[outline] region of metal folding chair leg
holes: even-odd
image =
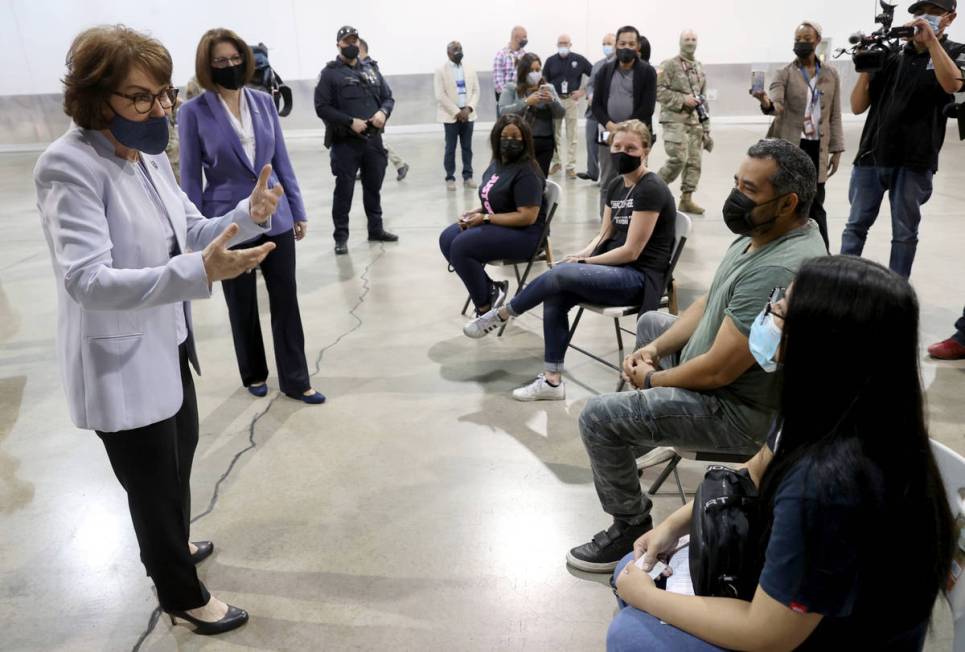
[[[614,323],[618,347],[618,353],[617,368],[621,369],[623,365],[624,355],[624,347],[619,318],[614,318]],[[620,392],[624,383],[621,373],[617,386],[616,391]]]
[[[467,297],[466,301],[463,308],[461,312],[462,315],[465,316],[470,305],[471,301],[471,297]]]
[[[518,266],[514,264],[513,266],[518,284],[517,289],[515,294],[519,294],[522,290],[531,271],[533,266],[533,261],[531,260],[527,265],[522,276],[519,273]],[[498,332],[497,337],[502,336],[509,323],[508,319],[502,326]]]
[[[671,474],[673,474],[676,482],[679,494],[684,505],[687,501],[677,469],[677,466],[682,458],[678,455],[674,455],[674,457],[670,460],[650,487],[647,493],[652,496],[656,496],[662,485]]]

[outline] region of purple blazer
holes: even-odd
[[[276,108],[269,94],[244,87],[251,116],[255,139],[255,166],[250,164],[239,139],[231,125],[227,111],[216,93],[207,91],[181,106],[177,116],[180,145],[180,168],[182,188],[204,217],[216,217],[226,213],[251,194],[263,166],[270,162],[272,170],[269,187],[281,182],[285,191],[272,218],[272,226],[267,235],[278,235],[293,229],[293,221],[306,221],[307,217],[298,184],[288,156]],[[202,170],[206,181],[202,189]]]

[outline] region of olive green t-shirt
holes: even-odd
[[[827,255],[817,224],[809,219],[807,224],[788,233],[758,250],[747,252],[752,240],[748,237],[739,237],[727,251],[717,271],[708,294],[705,311],[694,333],[681,353],[681,364],[707,352],[715,340],[725,317],[729,317],[740,332],[748,337],[754,319],[765,307],[773,288],[789,286],[802,263],[811,258]],[[759,365],[755,364],[729,385],[709,392],[719,399],[726,419],[737,429],[755,441],[764,442],[778,405],[781,371],[766,373]]]

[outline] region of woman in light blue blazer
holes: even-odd
[[[199,370],[192,330],[190,300],[209,298],[213,281],[232,278],[259,265],[274,248],[273,243],[238,251],[227,247],[269,231],[283,188],[268,188],[271,167],[266,165],[252,191],[215,219],[205,219],[178,186],[164,150],[168,140],[166,112],[172,110],[178,92],[171,84],[172,59],[162,44],[131,29],[119,26],[87,29],[70,46],[63,107],[74,124],[40,156],[34,172],[39,210],[57,284],[58,308],[57,351],[73,422],[80,428],[95,430],[103,442],[113,470],[126,492],[143,564],[155,585],[162,610],[193,625],[197,633],[212,634],[232,629],[246,623],[248,614],[211,596],[199,580],[194,566],[214,550],[210,542],[189,543],[191,465],[198,440],[198,412],[189,363]]]
[[[281,392],[310,404],[321,404],[326,398],[311,387],[304,349],[304,337],[297,298],[295,256],[295,242],[307,234],[307,219],[296,177],[288,156],[275,106],[269,94],[243,87],[254,71],[253,55],[248,45],[233,31],[221,28],[206,31],[197,47],[196,78],[205,92],[182,106],[178,112],[181,186],[205,217],[219,216],[252,191],[260,167],[271,162],[275,175],[272,180],[285,187],[271,230],[239,246],[244,249],[272,241],[277,247],[272,255],[260,267],[268,290],[275,356]],[[258,311],[255,275],[245,275],[222,283],[230,318],[236,356],[243,385],[256,397],[267,395],[268,370]],[[202,187],[202,170],[206,184]]]

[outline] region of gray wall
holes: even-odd
[[[0,96],[0,150],[41,148],[64,132],[69,122],[62,111],[60,94]],[[751,64],[706,65],[709,88],[717,90],[717,100],[712,103],[712,117],[726,119],[753,117],[764,119],[756,108],[756,103],[748,94]],[[396,99],[396,109],[390,122],[390,127],[432,124],[435,120],[436,113],[432,74],[388,76],[388,80]],[[282,121],[285,131],[318,130],[323,126],[315,115],[313,101],[314,79],[291,82],[294,98],[294,110]],[[493,120],[495,116],[495,101],[489,71],[480,73],[481,99],[477,114],[481,120]],[[849,113],[848,98],[856,76],[849,61],[833,63],[841,75],[843,111]],[[785,64],[769,64],[769,71],[773,71]]]

